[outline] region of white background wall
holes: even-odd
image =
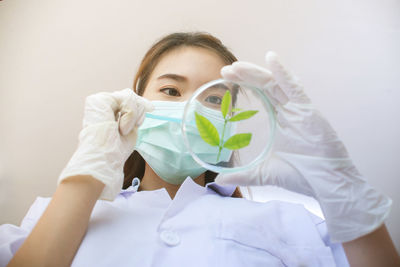
[[[76,1],[39,1],[2,0],[0,6],[0,223],[13,223],[18,225],[36,196],[51,196],[55,191],[57,177],[75,150],[82,119],[84,99],[87,95],[101,91],[111,91],[131,87],[134,74],[145,51],[156,39],[170,32],[184,30],[201,30],[211,32],[223,40],[241,60],[250,61],[262,65],[265,52],[272,49],[278,52],[286,66],[300,77],[310,97],[332,124],[347,147],[356,165],[370,183],[393,199],[393,209],[386,223],[399,250],[400,246],[400,163],[399,159],[400,143],[400,104],[400,1],[392,0],[325,1],[310,0],[296,1],[283,0],[245,1],[211,0],[193,1],[181,0],[159,1],[106,1],[102,0]],[[296,196],[268,188],[254,189],[255,199],[263,201],[273,198],[296,200]],[[315,208],[315,203],[302,199],[310,208]]]

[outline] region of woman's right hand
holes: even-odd
[[[121,190],[124,176],[123,171],[124,163],[133,151],[136,143],[137,133],[137,128],[144,120],[145,112],[150,112],[153,108],[151,102],[142,97],[138,96],[132,89],[127,88],[119,91],[109,92],[102,92],[91,95],[86,98],[84,111],[83,128],[79,135],[79,142],[78,147],[67,165],[62,171],[58,179],[58,185],[67,178],[79,175],[89,175],[105,184],[105,186],[99,198],[102,199],[112,201]]]

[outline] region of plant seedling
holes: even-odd
[[[231,94],[229,90],[227,90],[224,95],[221,104],[221,112],[224,119],[224,123],[222,133],[220,134],[215,126],[205,117],[195,112],[195,117],[196,125],[200,134],[201,138],[207,143],[212,146],[218,146],[219,150],[217,157],[217,162],[219,161],[220,155],[223,148],[231,150],[235,150],[240,149],[249,145],[252,137],[252,133],[244,133],[236,134],[230,137],[224,142],[224,138],[226,126],[229,123],[245,120],[250,118],[255,115],[259,111],[255,110],[248,110],[244,111],[239,108],[231,108],[232,104],[232,99]],[[235,112],[240,112],[233,116],[231,115]]]

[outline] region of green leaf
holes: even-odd
[[[249,111],[244,111],[240,113],[236,114],[236,115],[229,119],[229,121],[238,121],[248,119],[255,115],[255,114],[259,112],[256,110],[247,110]]]
[[[233,107],[232,112],[242,111],[244,109],[238,108],[234,108]]]
[[[220,138],[219,139],[219,134],[216,128],[208,119],[201,115],[196,112],[195,113],[195,117],[196,125],[197,127],[201,137],[204,141],[212,146],[219,146]]]
[[[240,133],[242,134],[238,134],[234,135],[227,140],[222,147],[232,150],[238,149],[248,146],[252,137],[252,134],[250,133]]]
[[[221,111],[224,118],[225,119],[227,114],[228,114],[230,103],[231,105],[231,94],[229,90],[227,90],[224,95],[221,104]]]

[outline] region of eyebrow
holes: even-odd
[[[177,74],[167,73],[162,75],[157,78],[158,80],[163,79],[171,79],[175,80],[179,82],[183,82],[187,81],[187,78],[184,76],[179,75]]]
[[[230,88],[227,86],[221,83],[217,83],[219,84],[216,84],[208,88],[211,88],[220,89],[232,91],[231,88]]]

